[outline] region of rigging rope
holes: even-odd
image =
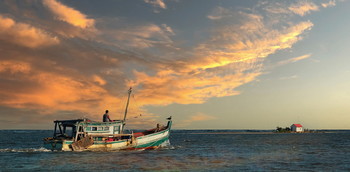
[[[133,99],[135,103],[132,103],[131,107],[132,106],[137,107],[135,109],[139,110],[140,105],[138,103],[135,98],[135,94],[132,94],[131,96]],[[138,118],[142,117],[142,114],[140,113],[138,113],[139,115],[132,117],[134,118]],[[136,105],[133,105],[134,104]]]

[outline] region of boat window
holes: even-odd
[[[107,127],[104,128],[105,131],[108,131],[109,129],[108,125]]]
[[[98,127],[97,131],[98,130],[99,131],[103,131],[103,127]]]
[[[97,127],[91,127],[91,131],[97,131]]]
[[[73,128],[71,127],[67,127],[65,133],[64,134],[68,137],[73,137]]]
[[[119,131],[120,127],[119,129],[119,126],[114,126],[114,131]]]
[[[91,131],[91,127],[86,127],[86,131]]]

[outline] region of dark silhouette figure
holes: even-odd
[[[108,113],[110,111],[106,110],[104,115],[103,116],[103,122],[111,122],[114,120],[111,120]]]

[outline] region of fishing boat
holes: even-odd
[[[53,137],[44,138],[44,147],[51,150],[56,151],[107,151],[124,150],[147,149],[155,149],[169,144],[169,139],[172,122],[171,117],[167,118],[168,121],[166,126],[157,124],[155,128],[139,132],[126,133],[124,129],[126,122],[127,111],[131,92],[131,87],[128,92],[128,98],[125,112],[123,120],[117,120],[109,122],[100,122],[92,121],[86,118],[70,120],[54,120],[54,130]]]

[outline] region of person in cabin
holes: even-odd
[[[114,120],[111,120],[108,113],[110,111],[106,110],[104,115],[103,116],[103,122],[111,122]]]

